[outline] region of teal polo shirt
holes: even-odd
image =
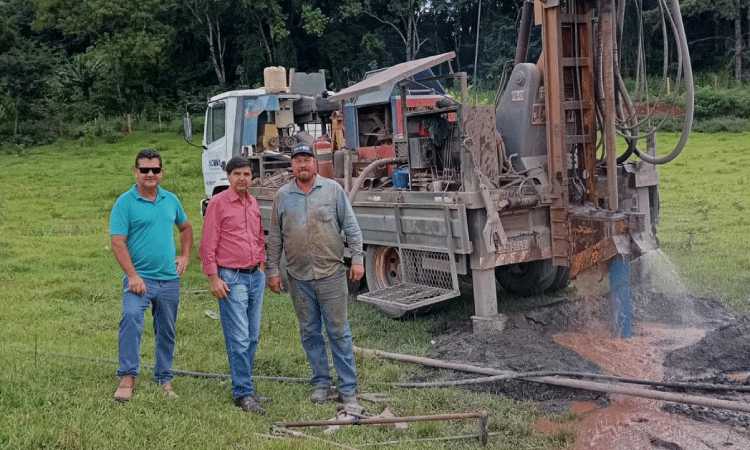
[[[176,252],[173,231],[175,225],[180,226],[188,220],[182,205],[175,195],[159,187],[156,200],[152,202],[140,196],[135,184],[131,189],[120,196],[112,209],[110,220],[110,234],[127,236],[126,244],[136,271],[143,278],[158,280],[169,280],[178,278],[175,260]]]

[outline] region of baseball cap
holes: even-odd
[[[304,142],[299,142],[292,147],[291,158],[299,154],[307,154],[311,156],[315,156],[314,150],[313,150],[312,146]]]

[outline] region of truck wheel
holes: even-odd
[[[568,287],[570,283],[570,267],[562,266],[556,266],[556,274],[554,279],[551,285],[547,290],[547,292],[554,293],[562,291]]]
[[[523,296],[530,296],[540,294],[549,289],[555,279],[557,273],[556,266],[553,265],[551,259],[546,259],[495,267],[496,280],[504,290],[512,294]]]
[[[368,290],[372,292],[392,286],[396,285],[402,282],[400,272],[400,258],[397,248],[388,246],[368,245],[366,249],[365,266],[365,274]],[[378,305],[375,305],[378,310],[386,316],[392,318],[400,318],[407,312],[399,308],[391,308]]]
[[[370,292],[396,285],[402,282],[400,272],[400,257],[396,247],[371,245],[367,247],[365,264],[367,285]]]

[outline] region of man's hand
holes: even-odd
[[[282,277],[278,276],[267,277],[267,285],[270,290],[277,294],[281,292],[282,284],[281,278]]]
[[[212,294],[219,299],[227,299],[227,294],[230,290],[227,284],[216,274],[211,274],[213,275],[209,275],[210,289]]]
[[[132,292],[138,295],[144,295],[147,291],[145,283],[140,276],[135,276],[133,277],[128,277],[128,289]]]
[[[349,276],[352,281],[356,281],[360,280],[363,276],[365,271],[364,266],[365,265],[357,264],[352,264],[352,265],[349,272]]]
[[[183,275],[190,262],[190,257],[186,256],[178,256],[175,258],[175,262],[177,266],[177,274],[181,276]]]

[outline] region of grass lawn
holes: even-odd
[[[187,145],[178,135],[137,133],[117,143],[84,147],[78,142],[65,142],[16,154],[0,154],[3,173],[0,188],[0,362],[0,449],[164,449],[331,448],[330,444],[315,440],[270,440],[258,434],[269,433],[273,422],[329,419],[336,413],[334,404],[314,405],[309,402],[311,388],[307,383],[258,380],[258,392],[273,397],[267,416],[246,415],[232,404],[230,381],[220,378],[177,377],[174,383],[179,399],[166,399],[152,382],[150,369],[143,369],[134,398],[126,404],[117,404],[112,397],[118,382],[116,374],[117,338],[120,305],[121,273],[109,246],[108,217],[115,199],[135,182],[132,172],[135,155],[141,148],[154,147],[163,153],[165,172],[162,186],[180,197],[196,232],[193,259],[182,281],[183,292],[178,319],[174,369],[222,374],[229,373],[220,324],[205,313],[218,310],[196,253],[202,222],[198,206],[203,194],[199,149]],[[750,151],[748,134],[692,135],[684,153],[673,162],[661,167],[661,222],[658,232],[663,249],[691,289],[699,294],[720,297],[737,310],[746,311],[750,287],[749,221],[747,216]],[[408,379],[418,367],[357,357],[361,393],[383,392],[390,400],[385,405],[364,403],[370,413],[380,413],[385,406],[401,416],[489,410],[490,449],[561,449],[573,443],[574,433],[562,431],[547,437],[534,428],[540,417],[533,406],[501,397],[455,389],[402,390],[383,383]],[[352,302],[349,312],[356,346],[425,356],[434,330],[446,321],[467,321],[474,309],[470,300],[460,299],[450,309],[403,322],[385,318],[366,305]],[[255,375],[303,378],[310,377],[288,295],[266,292]],[[329,437],[316,428],[301,430],[309,434],[357,448],[370,448],[366,444],[402,440],[393,448],[412,449],[476,448],[476,441],[408,442],[415,439],[436,438],[476,433],[476,420],[444,422],[412,423],[406,431],[388,427],[346,427]],[[146,327],[142,347],[142,364],[153,364],[153,331]],[[660,134],[660,148],[672,146],[678,136]]]
[[[110,248],[108,226],[110,209],[119,195],[136,183],[132,171],[135,156],[141,148],[153,147],[162,152],[165,170],[162,186],[178,195],[194,227],[196,244],[192,261],[182,281],[183,292],[178,318],[174,369],[221,374],[229,373],[219,320],[211,319],[205,311],[218,311],[216,300],[206,291],[208,284],[196,253],[202,222],[198,204],[203,195],[199,149],[188,146],[178,135],[135,133],[118,143],[83,146],[78,142],[64,142],[15,154],[0,153],[3,172],[0,188],[0,362],[0,449],[162,449],[331,448],[329,443],[313,440],[270,440],[257,434],[270,433],[273,422],[329,419],[336,415],[335,404],[314,405],[308,401],[312,388],[306,383],[257,380],[258,392],[274,398],[265,416],[245,414],[232,404],[230,380],[178,377],[173,381],[179,399],[166,399],[152,381],[150,370],[143,368],[133,400],[123,405],[113,401],[117,365],[106,360],[116,360],[118,324],[121,310],[121,273]],[[379,413],[386,405],[398,416],[469,412],[488,409],[491,448],[504,449],[562,449],[574,439],[571,431],[545,436],[534,429],[540,416],[532,406],[497,396],[474,394],[458,389],[405,390],[377,383],[405,380],[419,369],[413,366],[357,357],[361,393],[383,392],[390,400],[385,405],[364,403],[370,413]],[[469,319],[474,305],[469,301],[458,300],[451,310],[404,322],[387,319],[368,306],[353,302],[349,314],[356,346],[425,356],[434,330],[445,321]],[[266,292],[261,335],[254,373],[258,376],[307,378],[311,374],[300,345],[297,325],[288,295]],[[395,448],[410,449],[476,448],[476,441],[407,441],[477,433],[475,419],[440,422],[411,423],[406,431],[388,427],[344,427],[332,436],[323,435],[318,428],[301,430],[319,437],[362,449],[369,443],[402,440]],[[142,344],[142,364],[153,364],[153,330],[147,325]]]
[[[697,294],[720,298],[737,311],[747,312],[750,292],[750,198],[747,193],[750,188],[750,133],[726,134],[694,134],[690,136],[686,149],[673,162],[660,166],[661,221],[658,227],[661,248],[675,266],[688,288]],[[673,148],[678,135],[660,133],[659,146],[663,149]]]

